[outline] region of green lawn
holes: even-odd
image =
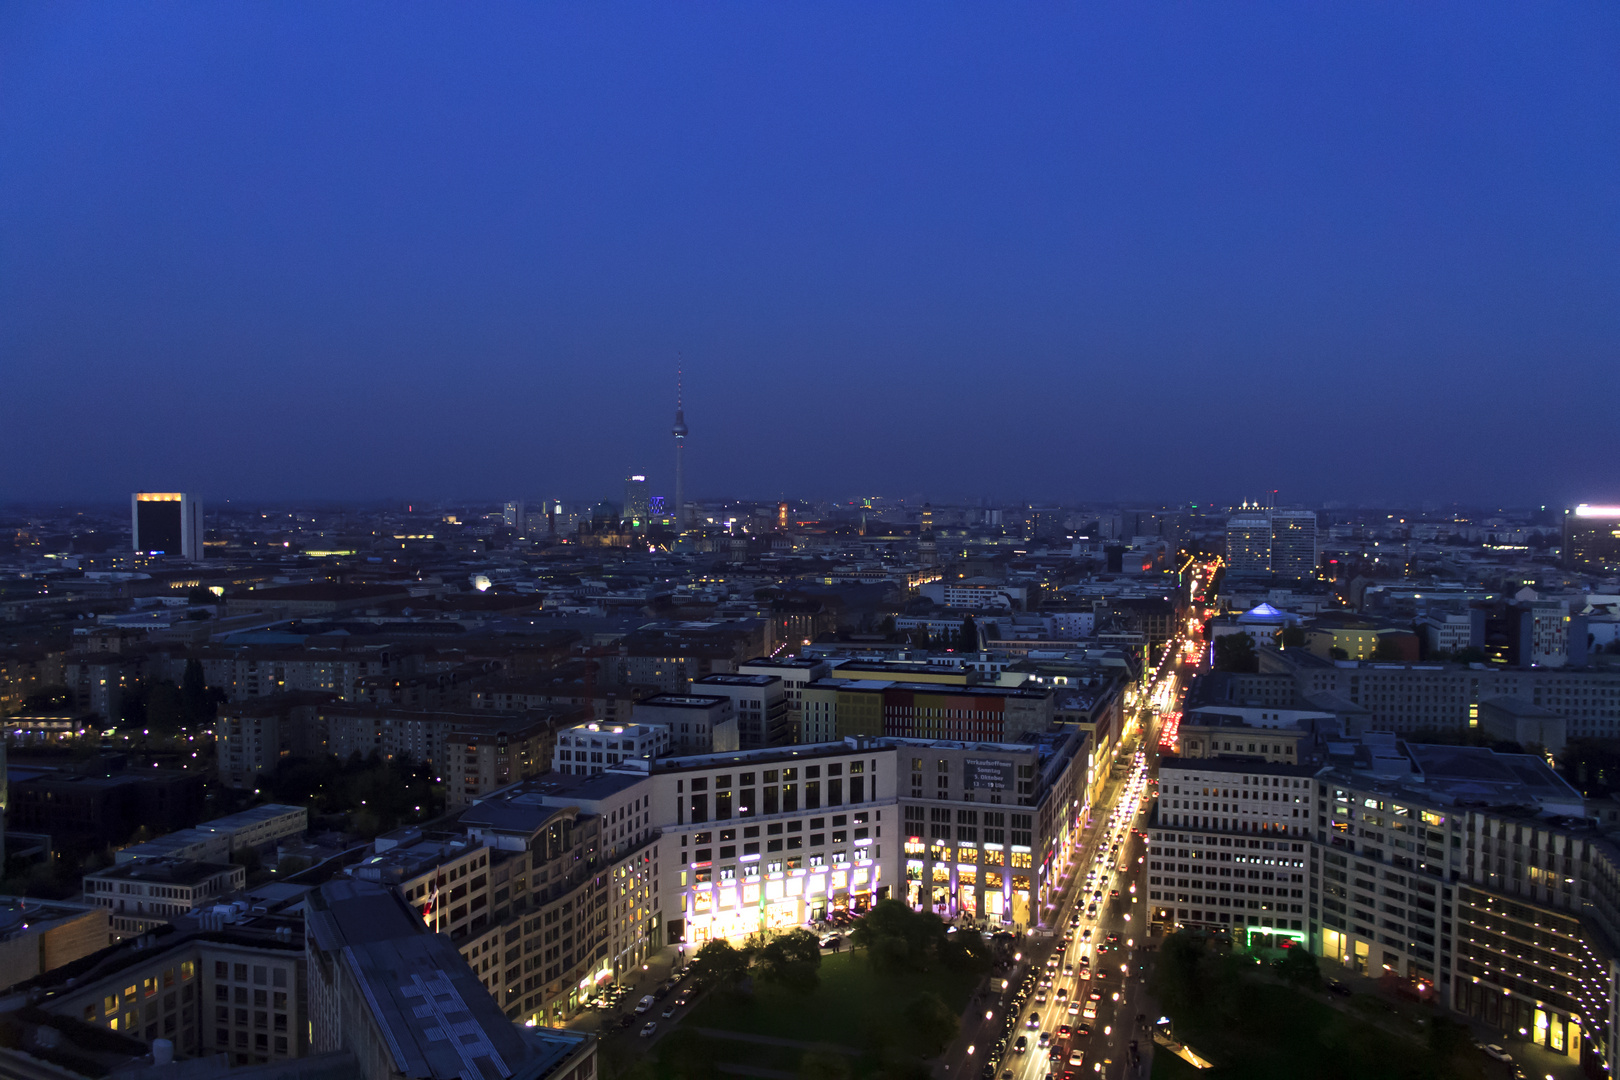
[[[879,978],[870,971],[862,952],[825,955],[820,968],[820,987],[811,995],[800,995],[755,979],[753,998],[714,993],[701,1002],[683,1022],[685,1026],[707,1027],[862,1048],[907,1027],[900,1014],[907,1004],[923,990],[936,993],[958,1012],[964,1009],[976,980],[973,976],[933,973]]]

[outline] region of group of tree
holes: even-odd
[[[120,721],[124,726],[149,731],[158,737],[174,737],[187,731],[212,726],[217,714],[217,706],[226,699],[222,690],[206,685],[201,664],[194,659],[188,660],[179,685],[168,679],[137,682],[124,699]]]
[[[937,634],[932,634],[926,626],[918,626],[907,633],[910,643],[920,648],[949,649],[961,652],[977,652],[981,646],[981,635],[973,615],[967,615],[957,630],[943,630]],[[894,621],[891,615],[884,624],[890,634],[894,634]]]
[[[442,786],[435,783],[432,770],[405,757],[384,758],[375,751],[367,758],[355,752],[343,761],[335,756],[282,758],[273,771],[261,777],[260,786],[273,801],[309,806],[314,814],[347,815],[349,829],[363,836],[373,836],[403,824],[435,816],[441,811],[444,799]]]
[[[855,924],[850,934],[851,944],[863,951],[873,971],[880,975],[939,970],[962,973],[981,974],[989,970],[992,960],[990,947],[976,930],[949,927],[939,916],[929,912],[915,911],[899,900],[887,899],[879,902]]]
[[[704,944],[694,956],[690,966],[693,975],[703,984],[727,992],[747,991],[755,974],[763,981],[780,985],[799,994],[812,994],[819,985],[821,950],[818,938],[810,931],[800,928],[759,941],[753,941],[740,948],[721,938],[712,939]]]
[[[1213,668],[1218,671],[1248,673],[1258,672],[1258,656],[1252,637],[1247,632],[1239,632],[1220,635],[1214,639]]]

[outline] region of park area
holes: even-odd
[[[1175,1038],[1214,1065],[1202,1071],[1160,1047],[1154,1057],[1152,1080],[1363,1080],[1496,1080],[1510,1073],[1474,1048],[1466,1027],[1437,1008],[1416,1003],[1396,1004],[1369,993],[1338,998],[1326,992],[1314,958],[1303,950],[1292,950],[1279,962],[1261,964],[1253,954],[1225,951],[1221,946],[1182,933],[1165,939],[1154,973],[1154,989]]]
[[[980,941],[965,949],[944,938],[937,919],[904,910],[902,914],[882,911],[866,931],[856,933],[854,949],[818,955],[812,980],[801,970],[785,977],[771,968],[766,946],[756,948],[746,964],[732,951],[703,976],[708,990],[687,1016],[636,1060],[609,1064],[608,1074],[639,1080],[696,1080],[727,1075],[726,1064],[768,1071],[754,1074],[819,1080],[925,1080],[930,1074],[925,1060],[938,1054],[957,1032],[959,1018],[989,962]],[[693,968],[703,967],[701,952]]]

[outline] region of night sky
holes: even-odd
[[[674,365],[685,354],[691,495],[1231,500],[1278,488],[1280,500],[1620,501],[1620,8],[1608,3],[1295,3],[1263,4],[196,3],[4,5],[0,24],[0,498],[116,498],[138,488],[198,490],[207,497],[616,497],[626,470],[671,493]]]

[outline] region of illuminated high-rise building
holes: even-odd
[[[1562,554],[1565,566],[1572,569],[1600,571],[1620,566],[1620,506],[1600,506],[1581,504],[1565,511]]]
[[[137,492],[132,495],[132,548],[136,553],[177,557],[193,561],[201,560],[204,555],[204,532],[202,504],[196,496],[182,493]]]
[[[1228,573],[1235,576],[1263,576],[1271,574],[1271,516],[1268,510],[1250,507],[1246,505],[1228,519],[1226,565]]]
[[[633,526],[640,527],[647,525],[650,517],[650,489],[646,477],[640,474],[628,475],[625,481],[625,493],[621,519],[631,522]]]
[[[1271,572],[1278,577],[1294,580],[1307,580],[1315,575],[1320,553],[1315,512],[1307,510],[1275,510],[1270,512],[1271,522],[1271,543],[1270,560]]]

